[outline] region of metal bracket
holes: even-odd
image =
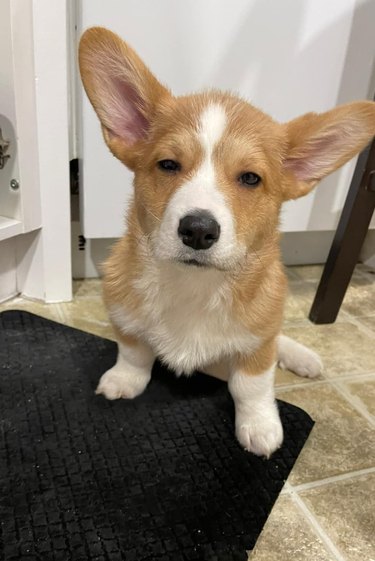
[[[3,169],[7,161],[10,157],[10,155],[6,153],[9,147],[10,143],[10,141],[4,139],[2,135],[2,131],[0,127],[0,170]]]

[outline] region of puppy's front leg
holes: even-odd
[[[235,404],[235,414],[236,436],[241,445],[247,450],[257,455],[268,457],[281,446],[283,438],[283,431],[274,395],[274,373],[276,361],[276,345],[273,341],[265,344],[252,355],[244,357],[237,357],[232,366],[228,384],[229,389]]]
[[[103,375],[100,380],[96,392],[98,394],[102,394],[108,399],[112,400],[120,398],[131,399],[139,395],[143,392],[150,380],[151,376],[151,371],[155,357],[150,347],[134,338],[130,336],[121,335],[118,342],[118,355],[116,364]]]

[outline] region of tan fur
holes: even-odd
[[[112,328],[116,337],[116,340],[124,345],[128,347],[133,347],[137,346],[138,342],[138,339],[131,335],[122,333],[120,329],[115,325],[113,325]]]
[[[251,375],[258,375],[269,369],[276,361],[277,346],[277,342],[275,338],[264,341],[260,348],[256,350],[253,354],[246,356],[242,355],[235,358],[235,367],[242,372]]]

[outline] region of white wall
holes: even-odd
[[[0,0],[0,102],[0,126],[3,138],[11,142],[7,152],[12,156],[1,171],[0,169],[0,216],[4,218],[11,218],[18,221],[21,221],[21,212],[20,197],[19,193],[12,192],[9,186],[12,178],[19,180],[18,151],[17,148],[16,115],[14,92],[14,79],[12,45],[11,10],[10,0]],[[4,235],[5,228],[1,229]]]
[[[308,111],[322,111],[344,102],[369,96],[375,41],[373,26],[375,19],[375,2],[370,0],[237,0],[218,2],[214,0],[177,2],[173,0],[150,2],[146,0],[129,0],[125,2],[93,0],[81,0],[81,29],[94,25],[106,26],[123,36],[139,53],[161,81],[168,84],[177,95],[211,86],[237,91],[282,122]],[[82,195],[83,231],[87,238],[118,237],[123,231],[123,216],[126,202],[132,191],[130,173],[110,155],[104,144],[97,119],[85,96],[83,102],[83,191]],[[287,232],[310,231],[327,231],[335,229],[350,181],[354,161],[323,182],[319,189],[304,199],[285,205],[281,228]]]

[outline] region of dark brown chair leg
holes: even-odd
[[[360,154],[340,220],[320,282],[310,311],[309,318],[312,322],[319,324],[333,323],[336,319],[360,253],[375,207],[375,139],[372,144]]]

